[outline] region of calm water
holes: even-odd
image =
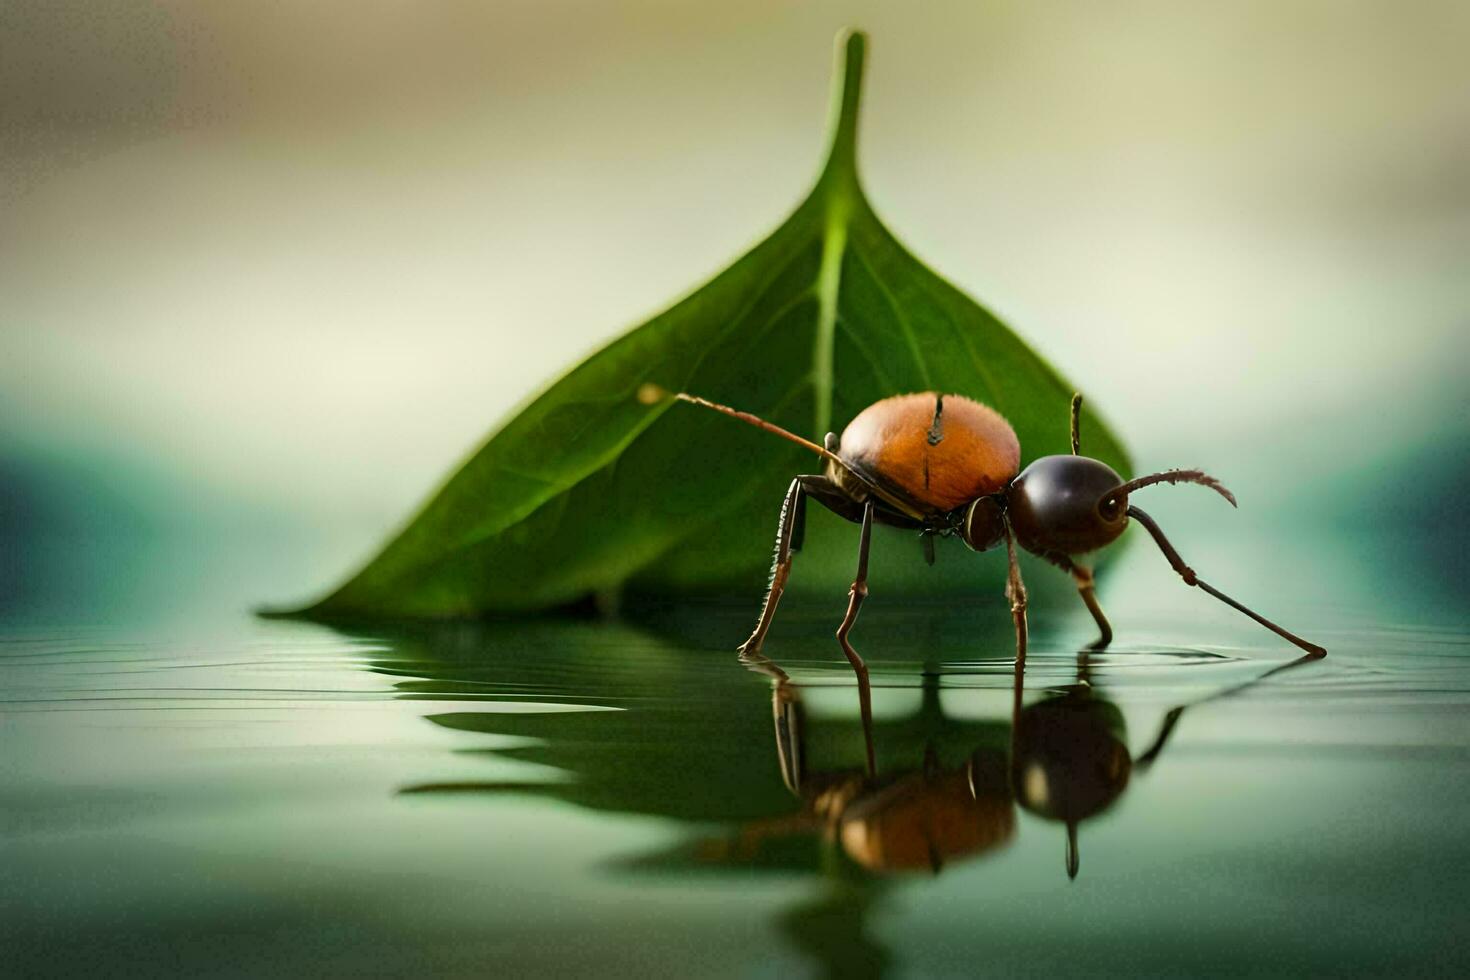
[[[767,648],[789,680],[741,669],[731,651],[748,627],[749,605],[651,611],[615,622],[558,620],[479,626],[355,629],[255,620],[242,611],[81,624],[13,618],[0,646],[3,824],[0,936],[8,963],[23,972],[404,973],[753,975],[1047,973],[1463,973],[1470,965],[1466,871],[1470,864],[1470,642],[1450,593],[1378,576],[1333,551],[1330,536],[1301,540],[1266,589],[1259,542],[1191,537],[1200,569],[1332,650],[1328,660],[1266,675],[1292,659],[1292,648],[1170,580],[1155,553],[1129,548],[1102,587],[1120,637],[1112,650],[1079,663],[1089,623],[1072,604],[1038,610],[1018,723],[1007,616],[994,600],[956,609],[884,601],[876,590],[855,636],[873,666],[875,776],[868,773],[857,686],[829,635],[843,604],[785,609]],[[1080,868],[1074,881],[1067,869],[1067,818],[1074,820]],[[224,610],[261,597],[231,594]]]

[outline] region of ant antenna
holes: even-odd
[[[1141,523],[1150,534],[1173,568],[1181,577],[1187,585],[1196,586],[1302,649],[1314,660],[1326,655],[1326,649],[1303,639],[1267,619],[1200,579],[1184,561],[1165,536],[1156,522],[1148,514],[1131,505],[1127,509],[1127,514]]]
[[[1073,394],[1071,402],[1070,428],[1071,444],[1071,451],[1073,455],[1080,455],[1080,413],[1083,401],[1083,397],[1080,392]]]
[[[1109,492],[1100,503],[1125,497],[1133,491],[1149,486],[1161,483],[1177,484],[1182,483],[1192,483],[1205,486],[1215,491],[1225,498],[1233,506],[1238,507],[1235,496],[1218,480],[1199,470],[1188,470],[1176,469],[1161,472],[1138,478],[1123,484]]]
[[[684,392],[670,392],[653,383],[645,383],[638,388],[637,397],[639,402],[646,405],[653,405],[668,399],[683,401],[720,412],[795,443],[841,466],[846,466],[836,454],[827,449],[757,416]]]

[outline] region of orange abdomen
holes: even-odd
[[[886,398],[864,409],[844,430],[839,441],[839,455],[859,470],[901,490],[934,513],[951,511],[981,496],[1002,491],[1019,472],[1020,444],[1010,424],[995,410],[963,396],[927,392]]]

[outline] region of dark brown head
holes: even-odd
[[[1011,484],[1008,492],[1007,513],[1020,545],[1033,553],[1054,552],[1066,555],[1080,554],[1100,548],[1114,541],[1127,526],[1127,493],[1115,493],[1125,482],[1112,468],[1098,460],[1078,455],[1053,455],[1039,458],[1024,469]]]

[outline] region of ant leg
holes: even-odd
[[[1111,643],[1113,636],[1111,627],[1096,597],[1093,573],[1090,568],[1072,563],[1071,572],[1076,583],[1079,595],[1091,614],[1099,630],[1099,638],[1088,646],[1089,650],[1100,650],[1105,648]]]
[[[801,551],[804,543],[806,522],[806,495],[804,492],[798,505],[794,510],[791,521],[791,526],[788,539],[789,553],[796,553]]]
[[[790,572],[793,536],[798,523],[805,524],[797,518],[798,511],[804,516],[805,506],[803,477],[799,476],[792,481],[783,502],[778,527],[776,553],[769,586],[758,622],[750,637],[738,648],[738,652],[744,659],[752,659],[758,656],[765,637],[769,629]]]
[[[868,593],[866,579],[874,506],[870,498],[863,511],[858,570],[849,592],[849,605],[843,620],[836,633],[837,638],[860,681],[867,678],[867,669],[863,660],[850,644],[847,638],[851,628],[855,621],[862,603]]]
[[[1042,557],[1071,575],[1076,583],[1079,595],[1091,614],[1100,632],[1099,638],[1086,648],[1090,650],[1099,650],[1105,648],[1111,643],[1113,636],[1111,627],[1096,597],[1094,577],[1091,569],[1074,562],[1067,556],[1056,553],[1046,553]]]
[[[865,504],[863,510],[858,569],[850,590],[848,609],[836,633],[837,638],[856,675],[859,687],[860,709],[865,732],[872,730],[871,699],[868,670],[862,658],[848,641],[848,635],[856,619],[862,603],[868,593],[866,580],[871,532],[875,507],[871,497]],[[869,775],[873,775],[875,770],[874,749],[870,738],[867,745],[867,759]]]
[[[1026,658],[1028,633],[1026,616],[1027,602],[1027,595],[1021,574],[1013,535],[1007,519],[1004,525],[1005,537],[1009,567],[1005,593],[1010,602],[1010,606],[1016,629],[1017,647],[1017,655],[1016,662],[1018,671],[1023,670]]]
[[[839,502],[848,502],[834,497],[835,489],[827,477],[820,475],[801,475],[793,480],[784,499],[778,528],[776,550],[769,587],[758,623],[751,636],[737,649],[744,659],[753,660],[759,657],[760,651],[789,576],[793,553],[799,548],[804,528],[807,497],[812,496],[829,508],[836,510]],[[843,516],[856,519],[855,513],[837,512]]]
[[[1305,651],[1311,660],[1326,656],[1326,649],[1303,639],[1267,619],[1206,583],[1186,564],[1151,517],[1136,507],[1130,505],[1127,509],[1127,514],[1141,523],[1150,534],[1172,567],[1189,586],[1196,586],[1262,625]]]

